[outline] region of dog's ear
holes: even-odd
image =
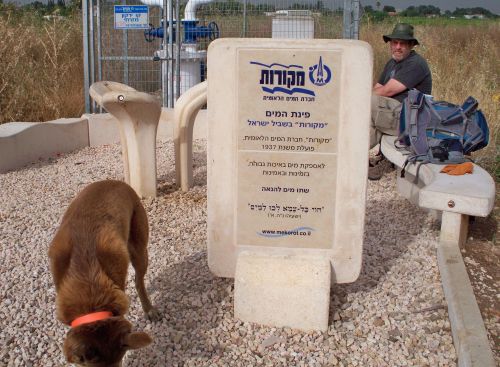
[[[66,355],[68,362],[73,363],[79,364],[92,363],[96,363],[100,361],[100,356],[98,351],[94,348],[90,346],[82,346],[74,350],[72,349],[66,349]]]
[[[133,333],[129,333],[124,336],[122,344],[124,348],[129,349],[137,349],[142,348],[148,345],[152,342],[152,338],[147,334],[143,332],[131,332]]]

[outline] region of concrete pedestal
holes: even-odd
[[[93,84],[90,88],[90,94],[94,100],[116,118],[119,122],[124,168],[125,181],[131,185],[140,197],[156,197],[156,136],[161,110],[160,102],[154,96],[136,90],[124,84],[107,81],[102,81]]]

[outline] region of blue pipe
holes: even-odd
[[[218,38],[219,34],[219,30],[217,24],[214,22],[210,22],[208,26],[198,26],[198,21],[194,20],[188,21],[182,20],[183,27],[184,31],[184,43],[192,44],[196,43],[198,39],[202,38],[206,38],[213,39]],[[154,38],[164,38],[163,26],[155,28],[151,25],[149,29],[144,31],[145,40],[151,43]],[[173,35],[174,42],[176,42],[176,28],[175,26],[176,22],[174,20]]]

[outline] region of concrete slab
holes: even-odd
[[[314,330],[326,331],[328,327],[328,321],[330,297],[330,263],[328,259],[322,257],[277,255],[273,256],[263,253],[244,251],[238,257],[235,278],[234,313],[236,318],[249,322],[254,322],[265,325],[289,327],[307,331]]]
[[[446,298],[454,343],[458,358],[458,367],[494,367],[496,366],[485,328],[462,257],[458,243],[454,242],[443,242],[441,241],[438,248],[438,262],[442,280],[443,287]]]
[[[58,153],[66,153],[89,146],[88,127],[86,118],[65,118],[51,121],[38,123],[30,122],[17,122],[4,124],[0,125],[0,173],[17,169],[37,160],[52,157]]]

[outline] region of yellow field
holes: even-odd
[[[42,21],[32,16],[2,16],[0,12],[0,91],[0,123],[12,121],[45,121],[62,117],[72,117],[79,116],[83,113],[84,103],[83,95],[82,30],[80,17],[69,18],[61,21]]]

